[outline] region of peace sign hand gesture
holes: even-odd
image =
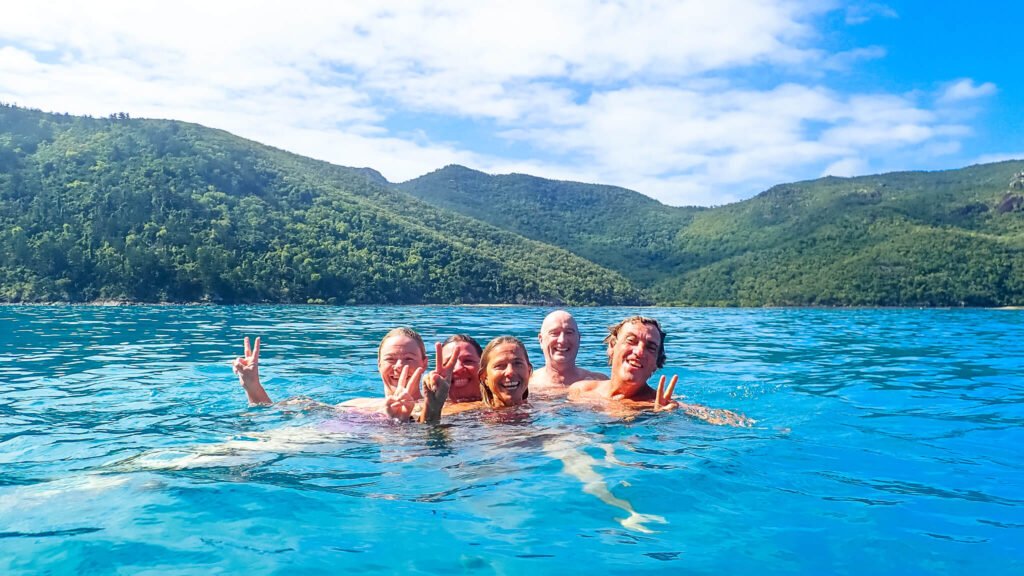
[[[664,411],[676,409],[680,406],[680,403],[672,400],[672,395],[678,381],[678,375],[673,375],[667,389],[665,387],[666,378],[663,374],[660,378],[656,393],[656,397],[654,403],[654,411]]]
[[[385,396],[384,411],[389,417],[408,422],[412,417],[418,400],[414,390],[418,392],[423,368],[415,368],[410,375],[409,366],[403,366],[399,379],[393,390]]]
[[[240,383],[245,390],[250,404],[268,404],[272,403],[269,397],[260,383],[259,368],[260,338],[256,338],[253,346],[251,348],[249,337],[244,337],[244,355],[235,359],[232,365],[233,371],[239,378]]]
[[[661,411],[679,409],[689,416],[698,418],[711,424],[720,425],[726,425],[738,427],[751,427],[755,421],[743,415],[727,410],[715,408],[711,408],[697,404],[682,403],[671,399],[679,376],[673,376],[666,390],[665,386],[665,376],[661,376],[657,389],[654,410]]]
[[[449,392],[451,375],[457,360],[457,355],[453,354],[447,361],[443,363],[442,348],[442,343],[435,343],[435,370],[426,375],[423,384],[423,395],[426,400],[420,422],[435,423],[440,422],[441,412]]]

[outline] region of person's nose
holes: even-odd
[[[647,351],[645,345],[641,342],[637,342],[633,347],[633,354],[638,358],[643,358]]]

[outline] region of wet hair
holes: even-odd
[[[482,354],[482,348],[476,340],[467,334],[456,334],[449,337],[442,343],[442,347],[446,346],[450,343],[455,342],[464,342],[470,344],[475,350],[480,357]]]
[[[426,349],[422,337],[413,329],[406,327],[398,327],[391,330],[382,338],[378,347],[378,363],[380,362],[383,345],[386,340],[394,336],[405,336],[415,341],[418,345],[422,357],[426,360]]]
[[[665,340],[667,336],[657,320],[639,315],[636,315],[625,319],[618,323],[609,327],[609,333],[604,340],[607,345],[608,364],[611,365],[612,359],[612,350],[617,341],[618,333],[625,324],[632,323],[638,323],[652,326],[659,332],[660,340],[657,356],[657,368],[659,369],[663,367],[667,359],[665,351]]]
[[[493,395],[486,383],[486,374],[491,354],[496,347],[503,344],[514,344],[522,351],[525,358],[532,371],[532,365],[529,360],[528,352],[522,341],[515,337],[511,336],[500,336],[490,341],[481,353],[480,369],[478,373],[482,399],[488,406],[493,407]],[[528,382],[526,382],[523,397],[524,402],[529,396]]]

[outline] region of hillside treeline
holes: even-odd
[[[174,121],[133,119],[122,113],[106,118],[76,117],[0,105],[0,302],[29,302],[114,300],[161,302],[396,304],[442,303],[645,304],[740,306],[811,305],[836,306],[1024,306],[1024,162],[1014,161],[939,172],[911,172],[849,178],[827,178],[777,186],[749,200],[716,208],[670,207],[635,192],[616,187],[549,180],[526,175],[493,176],[453,165],[395,186],[372,170],[341,167],[298,156],[197,125]]]
[[[469,303],[631,304],[647,301],[625,278],[561,249],[533,242],[481,222],[436,208],[394,190],[370,171],[343,168],[292,155],[221,132],[182,122],[132,119],[121,113],[108,118],[71,117],[5,106],[0,107],[0,300],[10,302],[121,300],[144,302],[319,302],[344,304]]]
[[[666,304],[726,306],[993,306],[1024,305],[1024,161],[1013,161],[938,172],[909,172],[851,178],[830,178],[777,186],[746,201],[710,209],[666,206],[627,190],[518,175],[493,176],[452,165],[399,186],[430,203],[470,215],[529,238],[566,248],[636,280],[658,302]],[[492,213],[485,208],[489,204],[515,206],[518,219]]]

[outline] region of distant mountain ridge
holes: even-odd
[[[66,116],[0,106],[0,302],[122,300],[144,302],[320,302],[346,304],[467,303],[541,303],[553,305],[642,304],[650,300],[621,276],[558,248],[534,242],[460,215],[432,207],[387,185],[376,171],[340,167],[290,154],[219,131],[181,122],[119,118],[98,119]]]
[[[544,179],[520,174],[493,176],[459,166],[449,166],[401,184],[391,184],[373,168],[347,168],[305,158],[201,126],[174,121],[75,117],[0,105],[0,302],[121,300],[156,301],[382,303],[533,303],[551,305],[679,304],[683,305],[1024,306],[1024,160],[938,172],[908,172],[850,178],[827,178],[776,186],[746,201],[715,208],[672,207],[625,188]]]
[[[398,185],[401,189],[434,204],[477,218],[521,235],[565,248],[617,271],[649,291],[657,302],[689,305],[988,306],[1020,305],[1024,300],[1024,161],[1011,161],[938,172],[906,172],[851,178],[831,177],[776,186],[748,200],[712,209],[669,207],[628,190],[517,175],[491,176],[454,165]]]
[[[673,255],[664,249],[672,243],[678,230],[688,226],[696,215],[708,209],[691,207],[681,208],[667,206],[642,194],[618,187],[551,180],[520,174],[493,176],[457,165],[453,165],[396,186],[402,190],[434,205],[472,217],[534,240],[562,247],[603,266],[628,273],[635,282],[646,284],[662,277],[661,268],[679,265]]]

